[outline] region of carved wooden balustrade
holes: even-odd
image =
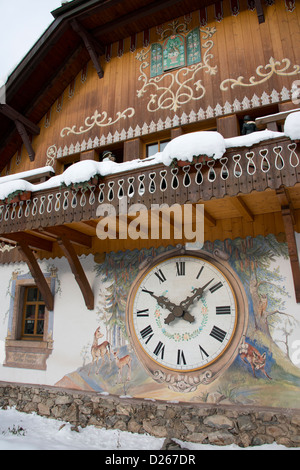
[[[250,193],[254,191],[263,191],[269,188],[276,190],[282,186],[291,187],[300,181],[300,145],[283,136],[282,138],[265,141],[248,148],[239,148],[229,149],[220,160],[203,158],[193,165],[167,167],[162,164],[150,166],[101,178],[98,183],[86,188],[53,188],[32,193],[31,200],[0,205],[0,231],[2,235],[14,232],[29,230],[75,222],[86,221],[97,218],[96,212],[99,204],[112,204],[118,213],[120,200],[127,195],[127,208],[136,203],[143,203],[148,209],[153,204],[183,204],[187,202],[204,202],[211,199]]]

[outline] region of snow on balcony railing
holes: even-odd
[[[15,200],[0,205],[0,233],[4,233],[63,224],[76,221],[96,219],[98,206],[102,204],[112,204],[118,212],[122,198],[127,197],[126,203],[127,207],[139,202],[150,209],[152,204],[183,204],[188,201],[193,203],[206,201],[211,199],[250,193],[254,190],[263,191],[268,188],[277,189],[283,185],[288,187],[300,182],[300,146],[282,134],[280,136],[255,144],[250,147],[229,148],[220,159],[200,157],[192,164],[185,161],[167,166],[156,161],[155,164],[136,166],[124,172],[92,177],[88,181],[63,185],[51,185],[48,180],[41,190],[33,192],[27,200]],[[91,162],[90,168],[97,162]],[[89,174],[93,176],[92,169]]]
[[[180,136],[173,140],[165,147],[164,151],[144,160],[136,160],[119,164],[111,161],[96,162],[91,160],[78,162],[70,167],[61,175],[54,176],[44,183],[34,184],[24,180],[15,180],[0,184],[0,221],[2,233],[58,223],[69,223],[75,220],[87,220],[95,217],[98,205],[107,202],[117,206],[121,198],[127,196],[130,204],[141,202],[149,206],[152,202],[168,204],[203,201],[211,198],[250,192],[254,190],[262,191],[269,187],[275,189],[282,185],[291,186],[300,181],[299,155],[299,147],[296,141],[300,135],[300,112],[288,116],[285,127],[285,132],[260,131],[248,135],[225,139],[217,132],[197,132]],[[18,195],[26,192],[32,193],[26,200]],[[15,194],[17,199],[12,199]]]

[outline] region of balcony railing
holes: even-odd
[[[134,203],[143,203],[149,210],[152,204],[165,204],[206,202],[211,199],[250,193],[254,191],[263,191],[270,188],[275,190],[282,186],[291,187],[300,181],[300,145],[285,137],[262,142],[249,148],[240,148],[228,149],[220,160],[208,159],[203,157],[191,165],[168,167],[161,164],[116,174],[99,179],[98,183],[78,188],[53,188],[43,191],[33,192],[29,200],[0,205],[0,233],[3,234],[82,221],[86,221],[97,218],[96,212],[99,204],[112,204],[118,213],[120,200],[126,196],[128,209]]]

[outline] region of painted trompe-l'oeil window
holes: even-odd
[[[5,345],[6,354],[3,366],[7,367],[43,370],[47,369],[47,360],[53,349],[53,324],[54,318],[53,311],[48,311],[44,302],[41,294],[32,277],[27,274],[24,275],[14,272],[11,282],[11,299],[9,311],[8,326],[8,330]],[[56,272],[44,273],[45,278],[54,296],[55,288]]]
[[[21,339],[32,339],[43,340],[45,319],[45,304],[43,300],[42,296],[39,290],[36,286],[25,287],[23,314],[22,328]]]
[[[185,37],[180,34],[174,34],[169,37],[162,43],[153,43],[151,46],[151,68],[150,72],[151,78],[162,74],[163,72],[182,67],[187,65],[188,66],[192,65],[201,61],[201,56],[200,33],[199,28],[196,28],[189,33]]]

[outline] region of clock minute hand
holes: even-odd
[[[180,307],[184,309],[184,310],[188,309],[191,304],[193,303],[196,298],[198,298],[198,300],[202,297],[203,293],[206,288],[213,280],[212,278],[210,281],[203,286],[199,288],[196,289],[194,294],[192,296],[188,297],[180,303]]]

